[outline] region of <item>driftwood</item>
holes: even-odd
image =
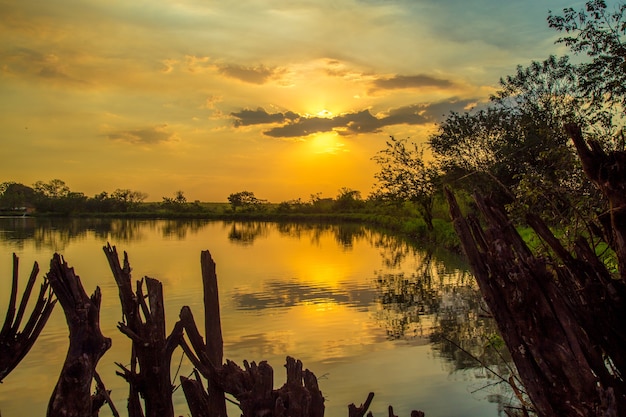
[[[172,397],[173,387],[170,374],[170,367],[172,354],[182,338],[183,328],[180,322],[176,323],[170,335],[166,337],[162,284],[158,280],[147,277],[137,282],[136,291],[132,291],[131,270],[126,252],[122,267],[115,247],[108,245],[103,248],[117,284],[123,313],[123,322],[118,323],[118,329],[132,340],[132,348],[130,369],[118,363],[121,371],[117,373],[129,383],[128,417],[144,417],[144,412],[141,403],[141,399],[145,400],[145,417],[174,417]],[[145,281],[147,293],[145,296],[142,288]]]
[[[529,399],[540,416],[607,416],[626,415],[626,350],[626,329],[622,323],[626,313],[626,288],[624,281],[626,270],[626,192],[626,153],[605,154],[598,145],[591,143],[591,149],[583,142],[580,130],[573,126],[568,126],[587,174],[605,194],[611,204],[609,228],[605,237],[614,249],[619,261],[620,278],[614,278],[584,238],[578,238],[572,253],[565,249],[541,219],[532,214],[527,217],[527,222],[550,248],[553,255],[535,256],[520,237],[503,210],[489,199],[476,195],[475,199],[484,220],[484,227],[474,215],[463,217],[453,195],[446,190],[454,225],[486,302],[492,312],[517,368]]]
[[[104,337],[100,330],[99,323],[101,296],[99,286],[89,298],[83,288],[80,279],[59,255],[54,254],[47,277],[63,309],[69,329],[70,339],[69,349],[59,378],[49,403],[47,417],[80,417],[91,416],[101,403],[97,402],[95,408],[91,393],[91,387],[98,361],[111,346],[111,339]]]
[[[0,382],[17,366],[30,350],[44,327],[53,309],[56,302],[53,297],[48,280],[44,277],[37,299],[24,328],[20,331],[20,327],[25,314],[28,301],[39,271],[39,265],[35,262],[27,284],[23,291],[20,303],[16,310],[18,287],[19,258],[13,253],[13,272],[11,293],[3,327],[0,331]]]

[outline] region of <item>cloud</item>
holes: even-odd
[[[255,67],[249,67],[230,64],[228,65],[222,65],[218,67],[220,72],[225,75],[248,83],[257,84],[263,84],[279,75],[280,71],[274,68],[269,68],[262,65]]]
[[[291,112],[281,113],[269,113],[260,107],[256,109],[258,110],[244,109],[239,112],[234,112],[230,114],[237,119],[234,123],[235,127],[263,124],[276,123],[281,123],[290,120],[296,120],[299,116],[295,113]]]
[[[234,123],[235,127],[264,124],[283,124],[262,132],[267,136],[279,138],[291,138],[302,137],[317,133],[334,131],[343,136],[382,132],[383,127],[395,125],[420,125],[442,121],[450,111],[465,111],[476,99],[462,99],[453,98],[442,102],[413,104],[390,109],[373,115],[368,109],[356,112],[347,113],[331,117],[314,117],[297,114],[293,112],[277,113],[269,114],[262,107],[255,110],[244,110],[230,115],[236,118]]]
[[[111,140],[125,141],[134,144],[154,144],[173,140],[174,134],[167,131],[167,124],[151,127],[129,130],[122,130],[114,132],[108,134],[108,138]]]
[[[437,78],[427,75],[419,74],[409,76],[397,75],[393,77],[377,79],[371,84],[373,85],[372,90],[383,90],[404,89],[421,88],[428,87],[449,88],[455,85],[449,80]]]
[[[15,74],[32,76],[45,79],[49,81],[56,81],[74,83],[84,83],[84,81],[79,80],[67,74],[63,60],[57,55],[51,53],[45,54],[34,49],[24,48],[16,48],[12,50],[2,53],[0,57],[4,62],[3,70],[10,73]]]

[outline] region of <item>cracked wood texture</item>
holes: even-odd
[[[603,238],[614,250],[618,259],[619,276],[613,276],[598,258],[586,239],[579,237],[570,253],[537,215],[529,214],[526,221],[551,250],[551,254],[539,256],[532,253],[507,217],[503,209],[481,195],[474,196],[482,217],[482,222],[474,215],[463,216],[452,193],[446,190],[454,226],[486,302],[491,310],[516,365],[528,396],[539,416],[597,416],[612,417],[626,414],[626,350],[626,329],[622,322],[626,314],[626,163],[626,152],[605,153],[596,142],[585,143],[579,128],[572,124],[565,128],[572,138],[587,176],[596,184],[608,200],[610,221],[599,220],[605,227]]]
[[[132,290],[131,269],[126,252],[122,266],[115,248],[108,245],[103,248],[117,284],[123,313],[123,321],[118,324],[119,330],[132,340],[132,350],[130,368],[119,364],[120,371],[117,373],[129,383],[129,394],[128,407],[129,417],[144,417],[144,411],[141,404],[143,399],[146,417],[175,417],[172,399],[173,387],[171,382],[170,367],[172,354],[182,339],[183,327],[180,321],[176,323],[170,335],[166,336],[165,316],[162,285],[158,280],[148,277],[136,282],[136,291]],[[143,293],[144,282],[147,294]]]
[[[100,290],[98,286],[91,297],[87,296],[79,278],[59,254],[54,254],[47,277],[54,292],[63,309],[69,329],[69,347],[63,367],[49,403],[47,413],[47,417],[82,417],[91,416],[95,412],[91,392],[92,383],[98,361],[111,346],[111,339],[103,336],[101,332],[99,323],[101,299]]]

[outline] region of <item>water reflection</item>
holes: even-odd
[[[0,279],[10,275],[7,262],[12,251],[26,253],[45,265],[53,252],[63,253],[70,264],[76,267],[88,292],[100,284],[103,291],[103,327],[108,336],[114,337],[114,347],[103,359],[101,373],[115,393],[123,404],[126,385],[116,379],[114,361],[128,361],[125,338],[119,336],[115,327],[120,317],[116,288],[107,270],[101,247],[108,241],[129,253],[135,280],[147,275],[163,281],[168,325],[172,326],[182,305],[190,305],[198,319],[203,315],[198,255],[201,250],[210,249],[217,261],[226,358],[237,360],[268,360],[278,371],[287,355],[295,355],[318,375],[330,373],[321,389],[331,396],[327,415],[344,415],[346,403],[361,401],[369,390],[376,390],[382,410],[372,410],[375,415],[384,415],[388,404],[393,403],[398,415],[408,415],[411,407],[427,409],[429,416],[457,414],[467,415],[460,404],[446,404],[457,381],[449,376],[465,372],[457,383],[473,390],[495,381],[493,374],[484,371],[476,358],[506,374],[506,363],[491,347],[496,329],[486,314],[476,285],[460,257],[435,248],[422,247],[358,224],[271,223],[263,222],[215,222],[200,220],[18,219],[0,219],[0,246],[4,252],[0,261]],[[21,370],[29,381],[28,372],[40,372],[41,358],[62,363],[67,341],[66,328],[61,315],[41,335],[47,346],[38,343]],[[23,401],[0,389],[0,410],[9,417],[13,400],[17,411]],[[405,358],[401,368],[393,374],[377,370],[376,366],[397,357]],[[488,391],[489,400],[504,404],[505,393]],[[440,383],[440,394],[433,396],[422,384]],[[53,385],[48,384],[35,394],[45,402]],[[494,408],[483,408],[476,415],[493,415]],[[412,347],[427,348],[423,351],[406,351]],[[12,376],[3,389],[21,376]],[[467,388],[461,388],[458,395],[467,396]],[[432,372],[425,377],[418,375],[428,369]],[[357,385],[365,381],[372,381],[368,386]],[[386,404],[384,392],[391,392]],[[54,352],[54,358],[49,358],[47,352]],[[459,401],[475,401],[471,397]]]
[[[246,246],[253,244],[257,238],[267,237],[269,232],[271,223],[256,221],[258,222],[228,222],[225,224],[230,224],[230,230],[228,234],[228,238],[232,242]]]
[[[342,223],[338,224],[322,223],[314,223],[306,222],[302,223],[282,222],[274,223],[249,221],[251,222],[224,222],[230,225],[229,240],[245,245],[252,245],[257,238],[262,238],[267,237],[271,230],[276,230],[283,236],[299,239],[306,235],[312,244],[319,244],[321,237],[330,232],[338,244],[345,248],[350,248],[358,240],[364,238],[367,234],[367,228],[360,224],[352,223]]]
[[[324,285],[304,284],[294,280],[289,281],[268,281],[260,291],[253,292],[235,291],[232,295],[238,309],[253,310],[269,308],[288,307],[304,304],[317,304],[330,303],[343,304],[354,307],[363,308],[371,304],[375,297],[376,292],[368,286],[359,286],[351,284],[343,285],[338,288],[325,287]]]

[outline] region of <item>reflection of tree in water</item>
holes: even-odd
[[[266,237],[268,236],[273,224],[265,222],[233,222],[231,223],[225,223],[225,225],[230,224],[230,230],[228,234],[228,239],[234,243],[240,244],[245,246],[248,245],[252,245],[257,237]]]
[[[388,268],[394,268],[399,267],[409,254],[415,254],[418,250],[412,245],[411,245],[406,241],[393,236],[382,233],[371,234],[370,242],[372,246],[380,249],[383,262],[383,265]]]
[[[376,316],[380,324],[385,327],[388,339],[400,339],[418,344],[430,343],[436,355],[445,360],[451,374],[458,372],[470,372],[478,381],[476,391],[487,397],[489,401],[498,403],[501,411],[518,403],[506,381],[513,375],[511,359],[499,337],[495,322],[486,311],[482,296],[470,272],[449,267],[447,262],[442,262],[430,251],[418,251],[414,254],[420,259],[417,270],[409,276],[403,273],[378,273],[374,280],[377,290],[377,305]],[[390,245],[391,253],[404,253],[406,247]],[[384,258],[386,264],[388,259],[396,266],[403,255]]]
[[[64,250],[72,241],[82,239],[89,233],[93,233],[95,237],[104,241],[111,240],[117,242],[141,241],[144,237],[140,231],[147,223],[151,223],[153,228],[157,221],[144,221],[125,219],[99,219],[95,218],[81,219],[53,218],[9,218],[1,219],[0,228],[11,230],[10,234],[0,234],[0,239],[7,240],[18,247],[22,247],[23,243],[28,240],[33,242],[36,248],[60,252]]]
[[[337,224],[325,223],[285,223],[276,223],[278,233],[284,236],[293,237],[297,239],[307,236],[312,244],[318,244],[324,234],[331,233],[338,244],[344,248],[350,248],[360,239],[364,238],[372,233],[369,229],[358,223],[341,223]]]
[[[186,239],[188,233],[196,234],[208,224],[208,220],[190,219],[180,219],[176,220],[165,220],[162,226],[162,233],[165,238],[174,238],[178,240],[182,240]]]

